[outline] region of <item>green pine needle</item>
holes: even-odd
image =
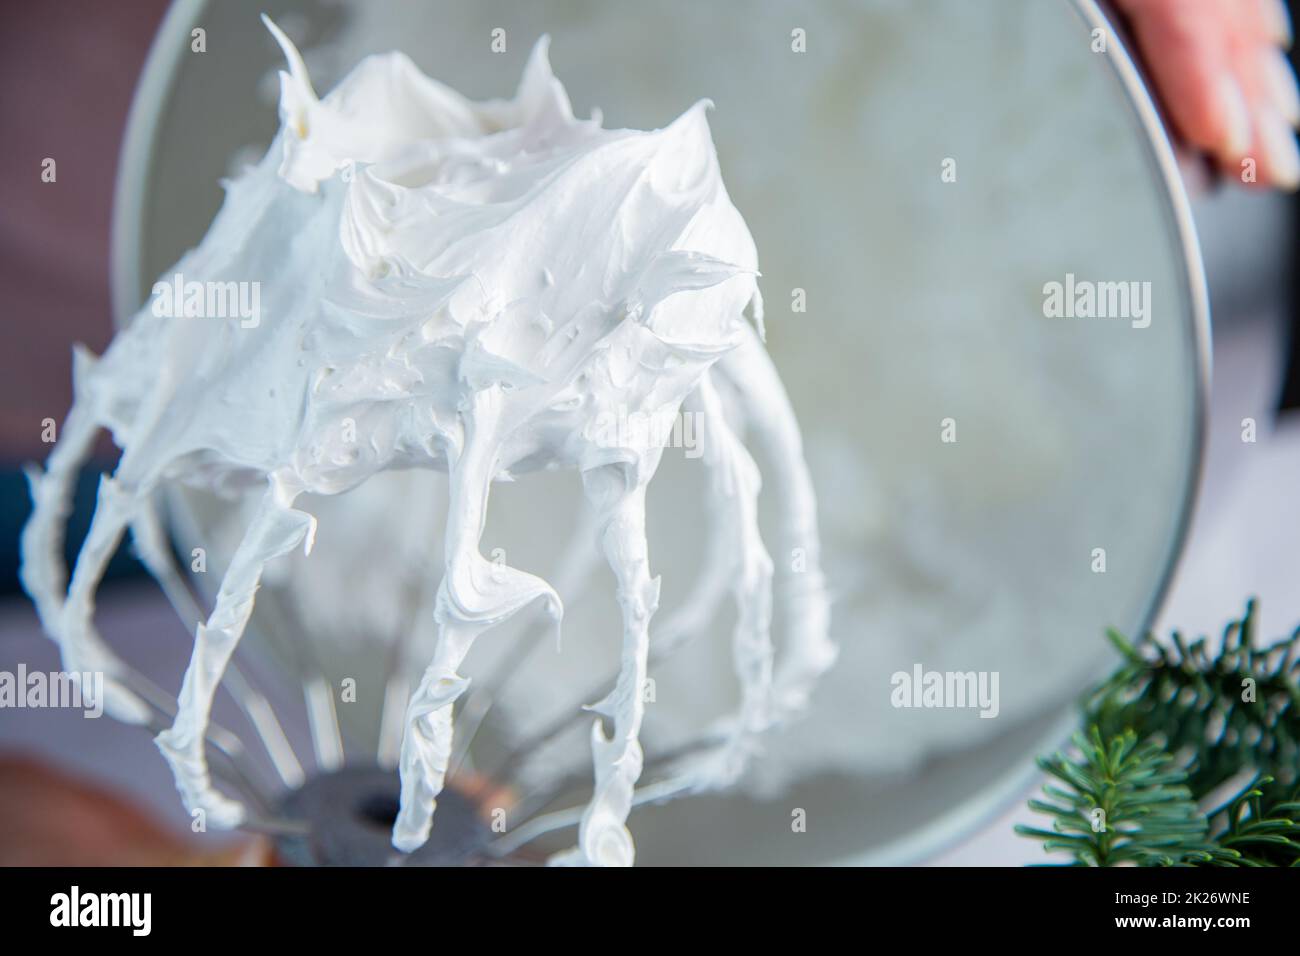
[[[1185,784],[1186,774],[1172,765],[1172,759],[1152,742],[1139,744],[1135,733],[1127,732],[1104,743],[1099,728],[1093,726],[1088,737],[1076,733],[1073,742],[1080,754],[1073,758],[1060,754],[1037,761],[1041,768],[1065,786],[1044,786],[1044,794],[1052,800],[1030,800],[1032,810],[1054,816],[1053,831],[1017,826],[1018,833],[1043,839],[1045,851],[1068,851],[1079,865],[1109,866],[1130,863],[1141,865],[1173,865],[1212,860],[1215,847],[1207,841],[1208,826]]]
[[[1204,637],[1189,645],[1176,633],[1167,646],[1148,635],[1134,644],[1113,630],[1108,636],[1124,659],[1115,673],[1084,700],[1086,735],[1076,734],[1073,752],[1038,760],[1039,766],[1055,780],[1043,788],[1047,800],[1030,800],[1031,809],[1052,817],[1052,830],[1018,826],[1017,833],[1041,840],[1046,851],[1068,853],[1074,865],[1141,865],[1300,866],[1300,657],[1300,630],[1266,648],[1254,646],[1255,601],[1250,601],[1243,619],[1228,625],[1220,650],[1212,654]],[[1203,804],[1244,774],[1251,779],[1222,804],[1206,811]]]
[[[1107,738],[1131,729],[1142,739],[1158,739],[1170,754],[1188,753],[1189,786],[1200,797],[1251,768],[1274,779],[1268,786],[1271,797],[1280,798],[1298,783],[1300,759],[1300,628],[1286,639],[1260,649],[1254,640],[1256,603],[1251,600],[1242,619],[1228,624],[1219,653],[1212,654],[1204,637],[1188,645],[1176,631],[1167,645],[1148,635],[1134,646],[1113,630],[1108,635],[1125,659],[1117,671],[1091,694],[1085,705],[1086,722],[1098,724]]]
[[[1266,775],[1255,777],[1227,802],[1206,814],[1217,849],[1213,862],[1220,865],[1263,866],[1300,866],[1300,789],[1293,793],[1290,799],[1270,802],[1267,795],[1275,781]]]

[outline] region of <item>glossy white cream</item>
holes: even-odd
[[[203,744],[215,689],[248,621],[266,563],[314,540],[315,517],[294,505],[303,494],[337,495],[382,472],[416,468],[447,472],[443,574],[434,607],[439,639],[410,701],[400,756],[402,796],[392,842],[408,852],[426,841],[451,757],[453,704],[470,683],[457,672],[478,635],[538,604],[558,628],[563,610],[557,590],[535,574],[484,559],[480,545],[492,483],[540,469],[578,472],[602,554],[615,575],[623,626],[619,676],[609,694],[591,707],[595,786],[574,847],[555,862],[626,865],[634,859],[626,823],[643,763],[639,740],[651,622],[660,598],[646,543],[645,497],[671,423],[683,407],[699,413],[713,522],[708,566],[688,603],[656,638],[671,647],[731,593],[737,607],[733,655],[742,692],[739,712],[708,732],[706,746],[673,768],[665,794],[723,786],[735,781],[759,733],[804,704],[812,682],[834,659],[818,553],[815,504],[793,413],[762,343],[755,243],[723,184],[702,100],[661,131],[610,130],[576,117],[539,41],[514,100],[473,102],[423,75],[400,53],[369,57],[320,100],[293,45],[268,21],[289,62],[280,87],[281,130],[263,160],[227,184],[227,199],[204,240],[170,271],[190,282],[251,284],[262,311],[256,322],[212,316],[171,317],[147,304],[98,360],[78,352],[75,403],[45,470],[30,475],[36,510],[23,535],[23,581],[70,670],[105,670],[109,710],[123,719],[144,721],[149,713],[92,627],[94,593],[105,564],[128,527],[141,539],[156,525],[155,496],[173,481],[220,492],[263,487],[205,624],[199,626],[174,725],[157,737],[186,805],[217,826],[238,826],[246,810],[213,788]],[[799,544],[805,565],[790,598],[795,632],[777,661],[770,635],[774,567],[758,531],[759,470],[739,437],[743,428],[771,454],[785,537]],[[93,525],[67,588],[58,557],[71,480],[101,426],[124,448],[119,468],[102,485]],[[609,442],[607,421],[631,413],[663,425]],[[149,548],[144,557],[165,586],[179,581],[164,548]]]

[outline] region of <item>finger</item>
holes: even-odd
[[[1294,130],[1280,112],[1270,108],[1258,112],[1254,122],[1254,132],[1257,145],[1254,151],[1258,153],[1257,159],[1258,165],[1258,182],[1263,185],[1270,185],[1289,190],[1300,188],[1300,150],[1297,146]]]
[[[1220,25],[1219,29],[1227,36],[1252,47],[1262,45],[1287,47],[1291,43],[1291,22],[1284,0],[1209,0],[1214,9],[1210,13]],[[1154,2],[1173,4],[1182,0],[1154,0]]]
[[[1231,44],[1235,27],[1224,23],[1223,12],[1216,3],[1203,0],[1126,0],[1124,8],[1130,17],[1140,47],[1175,128],[1187,142],[1211,152],[1223,162],[1235,165],[1250,147],[1253,136],[1251,113],[1245,91],[1234,67]]]
[[[1252,118],[1252,145],[1243,156],[1224,160],[1225,169],[1231,174],[1240,176],[1252,167],[1256,167],[1254,179],[1258,184],[1292,190],[1300,186],[1300,154],[1292,128],[1300,119],[1300,95],[1290,63],[1271,41],[1250,40],[1239,36],[1232,41],[1233,68],[1250,106]]]
[[[1292,126],[1300,125],[1300,94],[1295,73],[1288,59],[1277,48],[1267,47],[1256,52],[1254,61],[1264,102],[1278,112]]]
[[[1255,28],[1259,37],[1272,44],[1288,49],[1293,41],[1293,27],[1289,11],[1285,0],[1257,0],[1254,4],[1247,4],[1255,18]],[[1224,0],[1225,3],[1233,0]]]

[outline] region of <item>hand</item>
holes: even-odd
[[[1117,6],[1130,19],[1140,49],[1176,130],[1186,141],[1210,153],[1227,176],[1252,181],[1242,174],[1252,170],[1257,183],[1292,190],[1300,186],[1300,155],[1292,129],[1300,122],[1300,99],[1293,70],[1283,52],[1292,43],[1290,18],[1283,0],[1116,0]]]
[[[266,840],[259,837],[234,839],[219,847],[201,847],[151,820],[141,808],[95,786],[29,758],[0,755],[0,866],[149,866],[172,865],[204,866],[267,865],[272,857]]]

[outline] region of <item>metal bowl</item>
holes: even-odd
[[[845,653],[802,724],[773,742],[754,779],[738,791],[637,810],[631,824],[643,863],[915,862],[949,845],[1028,787],[1034,754],[1058,743],[1073,723],[1075,698],[1107,664],[1103,627],[1139,632],[1155,617],[1182,545],[1200,474],[1208,371],[1208,315],[1202,267],[1186,198],[1156,111],[1121,43],[1094,2],[862,0],[746,4],[564,0],[333,4],[272,0],[258,5],[177,0],[157,36],[132,107],[115,201],[112,280],[117,321],[127,321],[155,279],[204,234],[235,156],[268,144],[276,124],[271,76],[279,57],[255,16],[264,7],[303,47],[322,93],[362,54],[400,48],[431,75],[475,97],[510,95],[533,38],[550,32],[552,61],[580,113],[600,105],[608,125],[659,126],[705,95],[728,189],[756,235],[769,309],[769,346],[803,424],[822,505],[830,577],[839,587],[835,633]],[[1002,673],[1000,718],[885,710],[894,672],[937,665]],[[1044,285],[1070,274],[1099,281],[1150,281],[1149,326],[1136,319],[1053,319],[1044,314]],[[551,486],[507,492],[490,533],[543,570],[568,503],[538,507]],[[665,529],[651,545],[668,594],[691,570],[689,469],[671,462],[656,491]],[[585,691],[598,661],[612,659],[606,607],[568,625],[578,650],[544,666],[548,681]],[[667,700],[707,697],[718,680],[719,649],[708,648],[660,676]],[[216,534],[222,506],[189,492],[175,499],[173,531],[186,543]],[[304,642],[292,595],[270,587],[253,629]],[[365,651],[321,643],[324,671],[380,680]],[[377,733],[378,710],[361,706],[343,719],[355,738]],[[955,418],[960,440],[940,442],[941,421]],[[191,30],[206,30],[206,53],[191,52]],[[791,831],[792,808],[806,812],[807,832]],[[505,53],[490,50],[492,29],[508,36]],[[1107,572],[1095,573],[1096,547],[1107,548]],[[792,311],[795,289],[806,290],[807,312]],[[336,516],[348,502],[320,502]],[[325,513],[319,547],[330,548]]]

